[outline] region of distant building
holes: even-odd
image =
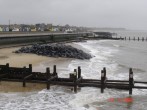
[[[36,32],[38,30],[35,28],[31,28],[31,32]]]
[[[37,30],[35,25],[30,25],[30,31],[32,32],[36,32]]]
[[[13,28],[12,31],[15,32],[19,32],[20,31],[19,28]]]
[[[53,28],[54,33],[55,32],[58,32],[60,30],[57,28]]]
[[[0,32],[4,31],[3,30],[1,26],[0,28]]]
[[[41,24],[36,24],[36,27],[37,31],[44,31],[46,27],[47,26],[43,23]]]
[[[58,26],[53,26],[52,29],[53,32],[58,32],[59,30]]]
[[[73,30],[71,29],[66,29],[65,32],[68,33],[73,33]]]
[[[9,32],[9,26],[3,26],[2,30],[3,28],[3,32]]]
[[[20,31],[23,32],[27,32],[31,31],[31,29],[29,25],[25,25],[23,23],[20,27]]]
[[[45,30],[51,31],[53,26],[52,24],[47,24]]]

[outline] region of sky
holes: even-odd
[[[64,25],[66,24],[78,26],[97,27],[101,27],[124,28],[138,30],[147,30],[147,0],[0,0],[0,24],[9,24],[9,19],[11,24],[15,24],[13,23],[20,24],[25,24],[46,23],[51,23],[57,25]]]

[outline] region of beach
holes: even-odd
[[[6,48],[0,49],[0,65],[4,65],[8,62],[11,67],[24,67],[24,66],[28,67],[30,63],[34,67],[32,68],[34,72],[44,72],[46,71],[46,67],[50,67],[51,71],[52,71],[53,65],[57,65],[57,72],[62,71],[60,70],[65,70],[68,66],[72,59],[70,58],[57,58],[42,56],[37,55],[33,54],[29,54],[21,53],[17,54],[13,52],[17,50],[22,47],[14,47],[10,48]],[[1,81],[0,84],[0,92],[26,92],[35,91],[39,91],[45,88],[46,88],[46,86],[45,84],[27,83],[27,87],[26,88],[22,87],[22,83],[20,82],[9,82]]]
[[[53,58],[28,54],[18,54],[12,53],[16,48],[5,49],[2,51],[0,50],[1,57],[0,64],[10,63],[10,66],[19,66],[21,67],[30,65],[29,63],[33,64],[33,71],[39,71],[44,72],[46,71],[46,67],[50,67],[52,73],[52,66],[57,64],[57,71],[60,77],[69,77],[69,73],[71,72],[79,66],[81,66],[81,72],[83,78],[92,79],[101,79],[101,71],[104,66],[107,70],[107,78],[110,80],[128,80],[129,76],[129,67],[133,68],[134,76],[134,81],[146,81],[147,77],[146,73],[147,71],[146,66],[147,56],[146,58],[147,53],[146,42],[139,41],[126,41],[104,40],[89,40],[85,42],[72,43],[72,45],[85,51],[93,56],[91,59],[87,60],[74,59],[66,58]],[[39,109],[46,110],[46,109],[53,110],[92,110],[109,110],[107,109],[116,110],[147,110],[146,103],[147,90],[141,89],[133,89],[133,93],[131,97],[129,94],[129,91],[124,90],[110,89],[106,88],[103,94],[101,93],[99,88],[91,87],[84,87],[78,88],[78,93],[71,92],[71,87],[59,86],[57,85],[51,86],[50,90],[46,90],[46,85],[42,84],[33,84],[27,83],[26,90],[22,90],[22,83],[15,83],[1,82],[2,88],[5,84],[9,85],[10,89],[5,89],[5,92],[1,88],[0,97],[1,97],[0,102],[0,109],[5,110],[11,110],[15,109],[18,110],[23,109],[34,110],[41,110]],[[26,59],[23,63],[19,65],[19,59]],[[128,99],[132,102],[127,102],[126,99]],[[17,63],[16,64],[13,62],[17,60]],[[120,36],[126,36],[125,34]],[[147,86],[142,84],[141,86]],[[15,58],[16,60],[12,60]],[[7,57],[4,56],[7,55]]]

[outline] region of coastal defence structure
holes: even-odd
[[[112,33],[106,32],[81,32],[79,33],[27,33],[29,34],[25,33],[23,34],[18,33],[14,34],[16,33],[8,34],[0,34],[0,45],[2,48],[5,47],[15,46],[24,45],[28,45],[36,43],[49,43],[58,42],[62,42],[66,41],[67,42],[80,41],[92,39],[109,39],[118,40],[121,38],[114,38],[112,37]]]
[[[124,40],[128,40],[130,41],[130,40],[137,41],[147,41],[147,37],[145,38],[146,37],[139,38],[141,37],[132,37],[134,38],[128,37],[129,38],[127,39],[127,37],[124,37]]]
[[[125,40],[126,42],[126,40],[133,41],[147,41],[147,37],[123,37],[119,36],[121,37],[117,37],[113,38],[115,39],[119,40],[117,39],[121,40]]]
[[[90,33],[88,32],[84,32],[82,33],[36,33],[32,34],[34,33],[28,34],[1,34],[0,37],[0,44],[1,46],[5,45],[9,46],[7,45],[23,45],[27,44],[40,43],[58,42],[69,41],[75,40],[79,40],[80,38],[84,38],[83,39],[87,37],[87,35],[88,37]]]
[[[33,72],[32,69],[32,64],[29,64],[29,67],[17,68],[19,67],[10,67],[8,63],[5,65],[0,65],[0,81],[6,81],[21,82],[23,87],[26,87],[28,82],[31,83],[42,83],[46,84],[46,88],[49,90],[51,86],[52,85],[56,85],[67,86],[72,87],[74,92],[78,92],[78,88],[83,87],[95,87],[100,88],[100,92],[103,93],[105,88],[110,88],[119,89],[128,90],[130,95],[132,95],[133,89],[133,88],[142,89],[147,89],[147,86],[137,86],[136,84],[140,83],[141,84],[147,84],[147,82],[139,81],[134,81],[132,68],[130,68],[128,73],[129,77],[125,80],[109,80],[106,75],[107,74],[105,66],[101,71],[101,79],[87,79],[83,78],[81,73],[82,73],[80,65],[77,69],[74,69],[72,73],[69,73],[69,77],[67,78],[62,78],[58,76],[56,65],[53,66],[53,72],[51,72],[49,67],[47,68],[45,73],[37,72]]]

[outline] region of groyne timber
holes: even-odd
[[[0,81],[5,81],[22,82],[22,87],[26,87],[27,82],[32,83],[42,83],[46,84],[46,88],[49,90],[52,84],[53,85],[57,85],[73,87],[73,89],[75,93],[79,91],[78,90],[77,88],[84,87],[95,87],[100,88],[100,92],[103,93],[104,93],[104,89],[107,88],[119,89],[128,90],[130,95],[132,95],[133,89],[133,88],[142,89],[147,89],[147,86],[138,86],[135,84],[147,84],[147,82],[139,81],[134,81],[133,74],[133,70],[134,69],[130,68],[128,74],[129,75],[127,79],[126,77],[126,80],[109,80],[106,75],[107,74],[105,66],[101,71],[101,79],[84,79],[82,76],[82,70],[80,66],[79,65],[77,69],[74,69],[72,73],[69,73],[69,78],[63,78],[59,77],[57,72],[56,65],[53,66],[53,72],[51,72],[49,67],[46,68],[46,72],[45,73],[37,72],[33,72],[32,69],[32,64],[29,64],[29,67],[17,68],[19,67],[10,67],[8,63],[5,65],[0,65]]]

